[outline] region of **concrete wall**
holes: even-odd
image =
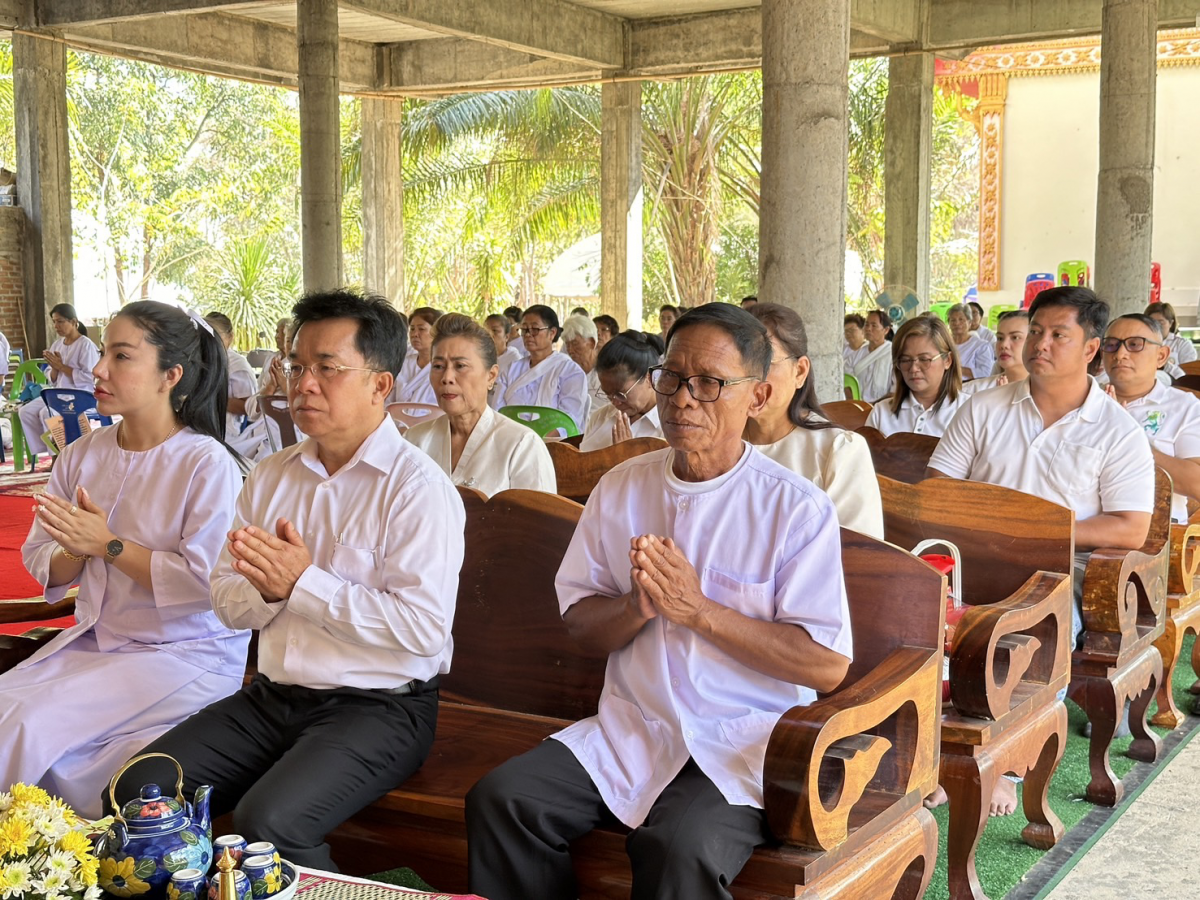
[[[0,329],[14,348],[24,348],[25,343],[21,322],[21,311],[24,301],[22,253],[22,242],[24,215],[19,207],[0,206]]]
[[[1001,290],[979,294],[982,305],[1020,302],[1027,274],[1042,271],[1054,272],[1060,261],[1084,258],[1093,266],[1098,159],[1099,72],[1077,74],[1010,78],[1006,105],[1002,181],[1001,256]],[[1200,292],[1200,252],[1197,245],[1200,223],[1200,118],[1195,111],[1196,97],[1200,96],[1200,67],[1159,68],[1158,79],[1153,259],[1163,265],[1163,298],[1187,316],[1195,313]]]

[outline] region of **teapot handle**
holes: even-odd
[[[121,776],[136,763],[151,758],[162,758],[170,760],[176,766],[178,774],[176,789],[176,798],[182,807],[184,803],[182,791],[184,772],[179,762],[168,754],[157,752],[153,752],[136,756],[128,761],[115,773],[110,781],[109,788],[110,803],[114,811],[114,819],[124,825],[128,825],[115,799],[115,789]]]

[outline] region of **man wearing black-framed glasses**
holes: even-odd
[[[577,898],[568,845],[612,815],[633,829],[626,845],[633,867],[633,897],[687,900],[732,897],[728,888],[756,846],[768,840],[761,781],[767,741],[781,713],[839,685],[848,669],[852,645],[842,572],[840,534],[832,504],[822,492],[742,441],[747,418],[759,414],[768,398],[771,347],[766,330],[754,317],[729,304],[712,303],[681,315],[669,334],[665,362],[649,371],[668,449],[635,457],[603,477],[588,501],[556,579],[560,608],[571,634],[585,650],[610,656],[599,712],[486,775],[467,797],[470,890],[496,900]]]

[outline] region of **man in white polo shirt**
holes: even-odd
[[[1187,522],[1187,498],[1200,499],[1200,398],[1186,391],[1166,386],[1155,375],[1172,350],[1163,342],[1156,322],[1143,314],[1127,314],[1111,322],[1101,346],[1105,367],[1114,397],[1141,427],[1150,443],[1155,461],[1171,475],[1175,490],[1172,499],[1172,517],[1175,522]]]

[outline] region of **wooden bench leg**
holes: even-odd
[[[1151,701],[1156,694],[1157,686],[1164,681],[1162,658],[1152,645],[1139,660],[1128,683],[1131,694],[1140,679],[1137,673],[1149,670],[1149,681],[1139,694],[1131,696],[1129,719],[1133,740],[1127,754],[1131,758],[1146,762],[1155,762],[1162,742],[1157,734],[1150,730],[1147,724],[1146,715]]]
[[[949,797],[948,854],[948,877],[949,895],[952,899],[971,898],[986,900],[986,896],[979,882],[975,866],[975,857],[977,845],[989,818],[989,806],[998,778],[1002,775],[989,752],[981,749],[975,751],[975,756],[942,753],[940,767],[941,782]]]
[[[1047,802],[1048,787],[1064,752],[1067,735],[1068,719],[1065,705],[1060,700],[1042,717],[1040,730],[1044,737],[1040,753],[1036,762],[1026,775],[1023,790],[1023,810],[1028,822],[1022,833],[1022,838],[1028,845],[1037,849],[1048,850],[1058,843],[1064,832],[1064,827]]]
[[[1173,670],[1180,651],[1184,635],[1183,629],[1178,628],[1175,620],[1169,613],[1164,632],[1153,644],[1162,657],[1164,674],[1156,694],[1157,709],[1151,720],[1152,724],[1170,729],[1176,728],[1182,720],[1182,714],[1173,700]]]

